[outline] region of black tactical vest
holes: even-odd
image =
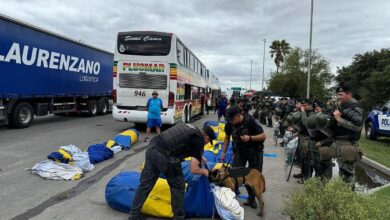
[[[241,139],[241,136],[247,135],[251,135],[249,130],[249,126],[250,120],[252,116],[248,114],[244,114],[243,122],[241,126],[234,126],[234,130],[232,134],[232,138],[234,143],[235,143],[236,147],[249,147],[249,145],[253,145],[253,143],[249,142],[244,143]]]
[[[171,151],[172,155],[179,156],[183,156],[186,151],[186,147],[188,147],[189,140],[192,135],[198,135],[202,137],[200,130],[196,127],[190,124],[186,124],[182,123],[176,125],[169,129],[161,133],[161,137],[165,143],[167,148]]]
[[[346,120],[348,121],[355,122],[360,122],[362,127],[363,122],[356,118],[355,117],[357,112],[361,119],[363,119],[363,110],[359,105],[359,103],[355,100],[351,101],[353,102],[349,102],[341,106],[342,109],[340,110],[342,113],[341,117]],[[336,136],[347,136],[349,140],[355,142],[359,140],[361,135],[361,130],[359,131],[353,131],[343,128],[345,127],[339,126],[337,124],[335,131]]]

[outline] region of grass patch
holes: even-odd
[[[367,139],[363,134],[360,140],[360,147],[363,152],[365,156],[385,166],[390,168],[390,159],[389,161],[390,155],[390,138],[384,138],[382,137],[377,140],[371,140]]]
[[[371,195],[370,196],[375,198],[378,202],[378,204],[381,204],[381,209],[383,214],[384,219],[390,219],[390,214],[389,210],[390,204],[390,186],[388,186],[376,192]]]

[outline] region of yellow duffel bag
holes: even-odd
[[[226,134],[223,130],[219,130],[221,131],[218,133],[217,141],[223,142],[226,136]]]
[[[143,214],[162,218],[171,218],[173,217],[173,213],[171,203],[171,197],[170,188],[168,184],[166,179],[159,178],[156,183],[154,187],[146,200],[143,206],[141,211]]]
[[[213,140],[212,143],[210,142],[204,146],[204,150],[206,151],[210,151],[214,153],[214,154],[218,154],[219,150],[217,146],[216,148],[216,144],[219,143],[215,140]]]

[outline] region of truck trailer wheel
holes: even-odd
[[[107,114],[109,107],[109,105],[108,100],[103,98],[104,99],[100,99],[98,103],[99,107],[98,114],[103,115]]]
[[[11,114],[10,121],[11,119],[10,124],[11,126],[17,128],[24,128],[28,127],[32,124],[34,116],[34,113],[33,108],[30,103],[25,102],[21,102],[16,105]]]
[[[374,135],[373,130],[373,126],[371,122],[369,122],[366,126],[365,130],[365,134],[367,139],[376,140],[377,138],[378,137]]]
[[[95,100],[90,100],[88,103],[88,115],[92,117],[97,115],[98,111],[98,102]]]

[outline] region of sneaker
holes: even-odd
[[[145,137],[144,142],[149,142],[149,137]]]

